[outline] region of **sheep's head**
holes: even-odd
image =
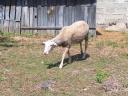
[[[44,51],[43,54],[45,55],[49,54],[50,51],[56,46],[58,45],[52,40],[47,40],[49,41],[43,42],[44,47]]]

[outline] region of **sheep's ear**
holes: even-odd
[[[45,45],[45,42],[43,42],[42,45]]]
[[[57,46],[57,42],[56,44],[54,41],[53,46]]]

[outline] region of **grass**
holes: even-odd
[[[70,64],[64,62],[65,66],[61,71],[58,67],[58,63],[61,59],[62,53],[64,49],[62,48],[55,48],[48,56],[44,56],[42,53],[42,48],[43,46],[39,43],[37,44],[33,43],[29,43],[29,41],[25,41],[27,43],[21,46],[21,42],[17,42],[10,39],[9,40],[10,36],[5,36],[8,38],[0,42],[2,43],[7,42],[8,45],[11,42],[13,46],[7,47],[6,44],[0,46],[0,87],[0,96],[54,96],[105,96],[103,95],[108,96],[108,94],[104,92],[105,91],[99,89],[99,85],[103,83],[109,76],[110,75],[115,75],[120,82],[125,86],[127,86],[127,81],[126,77],[128,77],[127,72],[128,74],[128,65],[127,63],[128,61],[126,52],[122,49],[124,51],[119,51],[120,49],[120,43],[112,40],[107,39],[103,41],[98,39],[99,40],[89,42],[89,46],[87,52],[90,56],[85,60],[78,60],[74,59],[74,62]],[[54,91],[48,90],[39,89],[35,89],[35,85],[36,86],[42,82],[46,81],[47,80],[52,80],[56,81],[54,86],[53,87]],[[71,48],[71,54],[74,55],[79,54],[79,45],[76,45]],[[113,54],[104,55],[107,53],[112,53]],[[122,40],[127,41],[127,39],[125,38]],[[35,37],[32,41],[36,41]],[[113,92],[110,96],[114,96]],[[122,93],[117,93],[120,95]],[[107,49],[107,51],[103,50]],[[123,34],[125,36],[123,37],[127,36]]]
[[[96,42],[96,47],[99,48],[107,46],[111,46],[110,47],[114,48],[118,47],[118,43],[110,40],[106,40],[104,41],[100,41]]]
[[[0,37],[0,46],[8,47],[17,46],[16,42],[12,39],[8,37]]]
[[[97,70],[96,73],[96,82],[98,83],[102,83],[104,79],[105,80],[108,76],[108,73],[101,70]]]

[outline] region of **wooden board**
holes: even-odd
[[[84,19],[87,23],[88,21],[88,6],[86,5],[82,5],[83,8],[84,6]]]
[[[56,19],[55,23],[56,22],[55,26],[58,27],[63,27],[63,12],[64,6],[62,5],[60,6],[56,6],[56,14],[55,21]],[[55,34],[56,36],[59,32],[57,29],[55,32]]]
[[[65,26],[69,25],[69,20],[68,17],[69,19],[69,14],[67,13],[69,13],[68,9],[69,11],[68,6],[64,6],[64,9],[63,14],[64,12],[63,17],[63,26]]]
[[[3,26],[4,14],[4,7],[5,9],[4,5],[1,4],[5,1],[1,0],[0,3],[0,31],[4,32],[3,31]]]
[[[42,28],[42,26],[46,27],[48,25],[47,18],[47,0],[41,0],[41,7],[40,11],[41,11],[39,15],[38,13],[39,17],[38,22],[39,20],[40,18],[40,23],[39,23]],[[41,30],[40,33],[42,34],[47,33],[47,30]]]
[[[21,21],[21,26],[29,27],[29,11],[28,4],[28,0],[22,0],[22,14],[21,18],[22,16]],[[30,33],[28,32],[29,30],[26,31],[23,31],[22,33],[26,32],[26,34]]]
[[[0,22],[1,25],[3,22],[4,27],[4,31],[19,32],[20,32],[20,27],[35,27],[33,28],[40,27],[61,27],[69,25],[76,21],[80,20],[84,20],[88,22],[91,28],[93,28],[97,25],[95,24],[96,12],[96,6],[92,4],[91,5],[92,1],[88,0],[0,0],[0,6],[1,6],[2,3],[2,7],[0,7],[0,9],[1,10],[4,10],[4,15],[0,10],[0,18],[3,16],[4,18]],[[23,32],[27,32],[30,33],[34,31],[30,30],[26,30]],[[40,30],[39,33],[45,32],[46,34],[46,31]],[[49,8],[51,11],[50,15],[49,13]],[[35,34],[37,31],[38,30],[35,30]],[[49,31],[49,32],[53,32],[54,33],[53,31]],[[10,29],[9,27],[10,25]],[[3,3],[4,2],[6,3]],[[55,33],[56,35],[56,32]]]
[[[4,26],[4,30],[5,32],[9,32],[9,23],[10,15],[9,14],[10,8],[9,4],[10,6],[10,0],[8,1],[6,0],[5,3],[5,15]]]
[[[37,12],[37,0],[33,0],[34,5],[32,6],[34,6],[33,9],[33,27],[37,27],[37,15],[38,17]],[[34,34],[37,34],[38,31],[36,30],[34,30]]]
[[[34,19],[33,14],[34,14],[33,11],[34,13],[33,9],[34,10],[33,6],[34,6],[33,0],[29,0],[28,4],[29,6],[29,27],[32,27],[33,25],[33,17]],[[30,34],[34,33],[33,32],[33,30],[29,30]]]
[[[56,1],[54,0],[47,0],[47,26],[51,27],[49,26],[55,27],[56,25],[56,19],[55,21],[56,15],[56,5],[55,7]],[[54,32],[55,34],[55,30],[47,30],[47,32],[55,35]]]
[[[11,0],[11,1],[12,2],[9,4],[13,6],[10,6],[10,11],[9,15],[10,13],[10,18],[9,21],[10,19],[9,26],[9,32],[14,33],[15,31],[15,2],[16,4],[15,0]]]
[[[75,18],[74,16],[75,20],[75,21],[82,20],[84,20],[84,10],[82,6],[80,5],[76,5],[74,11]]]
[[[16,34],[20,34],[21,30],[20,31],[21,21],[21,16],[22,12],[21,14],[22,10],[21,12],[22,5],[22,1],[20,0],[16,0],[16,7],[15,20],[16,20],[15,27],[15,32]]]
[[[38,27],[42,26],[42,20],[43,22],[42,17],[42,9],[41,11],[42,7],[41,4],[41,0],[38,0],[37,3],[37,25]],[[38,34],[41,34],[42,31],[40,30],[38,30]]]

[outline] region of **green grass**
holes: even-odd
[[[6,77],[2,76],[0,76],[0,82],[6,80]]]
[[[9,37],[2,36],[1,38],[0,36],[0,46],[8,47],[17,46],[17,45],[16,41],[15,41]]]
[[[107,72],[101,70],[97,70],[96,73],[96,82],[98,83],[102,83],[103,81],[104,80],[109,76]]]
[[[94,41],[97,42],[93,45],[89,45],[89,47],[87,53],[91,56],[85,60],[74,60],[74,62],[70,64],[66,63],[64,63],[65,66],[60,70],[56,64],[57,62],[61,60],[62,55],[63,51],[62,48],[55,48],[49,55],[45,56],[42,53],[42,48],[43,46],[39,44],[34,44],[27,42],[27,44],[20,46],[20,41],[17,47],[13,46],[9,47],[4,46],[0,46],[0,53],[1,51],[0,60],[0,96],[54,96],[104,96],[106,93],[102,90],[99,89],[99,84],[102,84],[106,79],[109,75],[113,75],[113,74],[117,76],[119,80],[125,82],[125,79],[128,75],[128,69],[127,71],[128,66],[127,61],[128,63],[127,54],[122,53],[118,53],[118,50],[114,47],[120,48],[118,44],[116,42],[112,41],[98,41],[100,42]],[[54,88],[53,86],[54,91],[46,90],[41,89],[35,90],[35,86],[49,79],[55,80],[56,82]],[[102,52],[103,48],[109,48],[107,47],[112,47],[114,51],[117,50],[115,54],[109,54],[113,56],[108,57],[103,55],[99,56],[100,51]],[[71,54],[79,54],[79,45],[76,45],[71,48]],[[5,41],[1,41],[1,43],[6,42],[8,43],[11,42],[15,45],[17,42],[6,39]],[[118,57],[114,57],[116,53]],[[99,50],[99,47],[102,47],[101,50]],[[124,54],[121,59],[122,54]],[[108,50],[106,51],[110,51],[112,50]],[[125,86],[127,83],[126,81]],[[112,46],[114,45],[115,47]],[[113,96],[115,95],[110,95]]]
[[[107,40],[103,41],[105,40],[96,42],[96,46],[97,48],[101,48],[107,46],[109,46],[113,48],[119,47],[118,46],[117,42],[116,42],[109,40]]]
[[[128,59],[128,53],[124,53],[120,54],[120,57],[126,59]]]
[[[96,72],[95,79],[97,83],[101,83],[108,77],[110,73],[104,70],[105,69],[108,64],[109,66],[109,63],[112,63],[110,59],[111,58],[104,57],[100,57],[99,60],[97,60],[95,64]]]

